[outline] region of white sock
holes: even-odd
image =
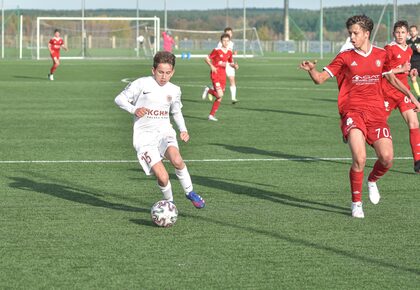
[[[236,86],[230,86],[230,88],[231,96],[232,100],[236,100]]]
[[[175,172],[180,182],[182,187],[184,190],[185,194],[187,194],[192,191],[193,191],[193,187],[190,175],[186,166],[183,169],[179,170],[175,169]]]
[[[170,201],[173,201],[173,195],[171,186],[171,182],[169,180],[168,183],[166,186],[162,187],[163,186],[158,185],[163,195],[163,199]]]

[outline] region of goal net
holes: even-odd
[[[215,48],[220,40],[220,36],[223,34],[223,30],[219,31],[204,31],[192,30],[172,29],[168,29],[172,34],[175,40],[176,45],[175,50],[181,54],[181,57],[202,57],[211,52],[211,50]],[[233,29],[234,34],[233,35],[234,49],[237,53],[236,57],[246,57],[263,56],[263,51],[257,31],[255,28],[250,28],[246,29]]]
[[[38,17],[36,31],[36,59],[49,58],[48,42],[53,37],[55,28],[60,30],[60,34],[69,50],[66,52],[62,52],[61,57],[71,59],[96,58],[118,59],[119,58],[148,58],[153,56],[160,48],[160,19],[157,17]]]

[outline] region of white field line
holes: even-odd
[[[257,162],[280,161],[348,161],[352,159],[349,157],[309,157],[305,158],[249,158],[227,159],[201,159],[183,160],[186,162],[195,162],[199,163],[214,162]],[[0,160],[0,164],[27,164],[29,163],[34,164],[69,163],[78,163],[76,164],[85,163],[137,163],[137,160]],[[394,160],[408,160],[412,159],[412,157],[395,157]],[[367,160],[376,160],[376,157],[368,157]]]

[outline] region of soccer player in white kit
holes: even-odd
[[[128,85],[115,99],[115,103],[121,108],[134,115],[133,136],[133,145],[137,153],[138,160],[146,175],[155,175],[164,200],[174,201],[169,175],[164,166],[162,159],[167,158],[175,168],[175,172],[184,190],[186,196],[196,208],[204,208],[205,202],[201,196],[194,192],[190,174],[180,154],[175,132],[170,121],[171,114],[180,131],[180,139],[185,142],[189,141],[189,136],[182,113],[181,92],[180,87],[169,82],[175,71],[175,56],[169,52],[159,51],[154,57],[152,76],[139,78]]]

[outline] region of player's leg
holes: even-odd
[[[419,85],[417,81],[418,73],[418,69],[416,68],[412,68],[410,72],[410,76],[413,88],[415,91],[418,97],[420,97],[420,92]]]
[[[402,116],[407,124],[407,125],[409,129],[409,137],[414,163],[414,170],[415,172],[420,173],[420,134],[419,123],[417,115],[418,114],[411,109],[408,110],[400,112]]]
[[[53,59],[53,64],[50,70],[49,78],[50,80],[54,80],[54,79],[53,75],[55,71],[60,64],[59,57],[55,55],[54,55],[52,59]]]
[[[392,167],[393,161],[393,150],[392,139],[390,139],[389,128],[382,128],[378,127],[378,134],[386,135],[388,137],[382,137],[374,142],[372,145],[375,151],[378,158],[374,165],[374,166],[368,177],[367,182],[368,189],[369,193],[369,197],[370,201],[374,204],[378,204],[380,199],[380,194],[376,183]],[[383,130],[388,130],[388,133],[383,134]]]
[[[192,203],[196,208],[203,208],[205,205],[205,201],[197,193],[193,191],[193,187],[191,177],[189,173],[186,165],[181,156],[178,148],[174,146],[169,146],[165,152],[165,156],[171,163],[174,166],[176,175],[180,182],[186,196]]]
[[[362,131],[355,128],[356,129],[351,129],[347,136],[348,145],[352,155],[352,163],[349,174],[352,197],[352,216],[356,218],[364,218],[364,214],[362,206],[362,191],[363,185],[364,169],[366,161],[366,156],[365,137]]]
[[[230,85],[230,89],[232,104],[234,104],[238,102],[237,98],[236,97],[236,87],[235,74],[235,70],[234,68],[230,66],[226,66],[226,75],[228,76]]]
[[[173,201],[173,194],[170,179],[169,181],[169,176],[164,165],[162,161],[159,161],[151,167],[151,169],[153,173],[156,177],[158,185],[162,193],[163,197],[163,199],[171,201]]]
[[[218,121],[218,120],[215,116],[215,115],[219,108],[223,97],[224,95],[224,90],[226,83],[226,76],[224,76],[224,78],[219,75],[214,75],[212,76],[213,86],[215,89],[216,94],[215,95],[216,99],[213,103],[210,113],[208,117],[208,120],[213,121]]]

